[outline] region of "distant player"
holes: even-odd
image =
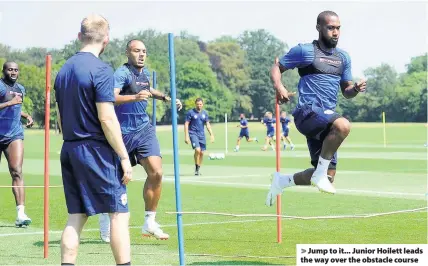
[[[358,83],[353,81],[351,70],[351,60],[348,53],[336,47],[339,39],[341,25],[338,15],[331,11],[325,11],[318,14],[316,28],[318,32],[318,39],[310,43],[300,44],[290,49],[280,60],[276,58],[271,70],[271,76],[279,103],[287,103],[294,94],[288,91],[281,81],[281,74],[287,70],[297,68],[300,76],[298,87],[298,103],[293,113],[295,125],[299,132],[306,136],[311,160],[312,167],[297,173],[283,175],[279,173],[274,173],[271,186],[266,198],[266,205],[270,206],[274,204],[277,195],[282,193],[284,188],[299,185],[307,186],[312,184],[322,192],[334,194],[336,190],[332,184],[336,173],[337,159],[337,150],[350,132],[351,126],[350,122],[335,111],[337,103],[339,87],[345,98],[350,99],[365,91],[366,87],[366,81],[362,80]]]
[[[263,148],[261,149],[266,152],[268,144],[270,147],[271,145],[272,150],[275,151],[275,148],[273,143],[275,134],[275,125],[276,121],[273,117],[272,113],[271,112],[267,112],[266,111],[265,116],[261,122],[261,123],[265,125],[267,129],[267,131],[265,139],[265,144]]]
[[[286,140],[290,145],[291,150],[294,150],[295,146],[289,136],[289,124],[291,121],[291,120],[287,118],[287,114],[284,110],[283,112],[282,110],[280,120],[282,127],[282,133],[281,139],[283,142],[283,150],[286,150],[287,142],[286,144]]]
[[[24,132],[21,123],[21,116],[27,119],[26,127],[31,127],[33,123],[32,117],[22,111],[22,103],[26,92],[23,86],[16,82],[19,76],[19,66],[14,62],[6,62],[3,66],[3,76],[0,80],[0,160],[2,151],[8,162],[9,171],[12,178],[12,189],[15,199],[17,213],[17,217],[14,224],[18,227],[27,226],[31,224],[31,220],[25,213],[25,197],[24,182],[22,173],[22,169],[24,152]]]
[[[237,144],[234,150],[236,152],[238,152],[240,147],[240,143],[242,138],[245,137],[247,142],[249,142],[256,141],[258,144],[258,141],[256,137],[254,138],[250,138],[249,133],[248,122],[246,118],[245,119],[245,114],[241,113],[243,114],[240,114],[240,124],[236,126],[241,128],[239,136],[237,140]]]
[[[199,171],[202,164],[204,151],[206,150],[206,142],[204,128],[205,124],[210,136],[210,140],[213,144],[214,140],[214,135],[212,129],[210,125],[208,113],[202,108],[204,104],[202,98],[197,98],[195,101],[195,108],[188,111],[186,115],[186,121],[184,125],[185,135],[185,143],[187,144],[191,143],[192,147],[195,151],[194,153],[195,171],[195,175],[197,176],[201,175],[200,171]]]

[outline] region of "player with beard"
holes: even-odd
[[[170,103],[172,99],[160,91],[153,89],[150,85],[150,74],[145,63],[146,62],[147,50],[142,40],[132,39],[127,43],[126,54],[128,61],[116,70],[114,76],[115,79],[114,86],[116,102],[115,110],[122,129],[123,139],[131,160],[132,166],[139,164],[145,169],[147,176],[143,191],[143,196],[145,203],[145,221],[142,227],[142,237],[154,237],[161,240],[167,240],[170,236],[162,230],[160,226],[156,221],[156,212],[161,195],[163,171],[162,166],[162,161],[159,144],[154,127],[150,124],[149,117],[147,113],[148,98],[150,97]],[[101,239],[106,242],[110,242],[110,221],[107,214],[101,214],[99,219]],[[181,102],[177,98],[176,103],[177,108],[181,110],[182,106]]]
[[[319,34],[319,38],[311,43],[297,45],[280,59],[276,58],[271,71],[271,76],[277,95],[280,104],[288,102],[295,93],[289,92],[281,81],[281,75],[285,70],[297,68],[300,76],[298,87],[298,103],[293,113],[296,128],[306,137],[313,167],[294,174],[285,175],[278,173],[273,174],[272,183],[266,199],[266,205],[270,206],[274,204],[277,195],[282,193],[284,188],[296,185],[315,185],[322,192],[334,194],[336,190],[332,184],[336,173],[337,157],[336,153],[341,144],[350,132],[350,122],[335,111],[338,97],[338,90],[340,86],[344,98],[353,98],[366,89],[366,81],[362,80],[355,84],[352,78],[350,57],[346,52],[336,47],[339,39],[341,25],[338,15],[331,11],[324,11],[318,15],[316,28]]]
[[[27,119],[26,127],[31,127],[33,123],[32,117],[22,111],[22,104],[25,93],[24,87],[16,82],[19,76],[19,66],[14,62],[6,62],[3,66],[3,76],[0,82],[0,159],[2,151],[8,162],[9,171],[12,178],[12,189],[15,199],[17,213],[17,217],[15,223],[17,227],[27,226],[31,223],[31,219],[24,212],[25,197],[24,182],[22,174],[23,157],[24,153],[24,147],[23,143],[24,135],[23,129],[21,125],[21,116]]]

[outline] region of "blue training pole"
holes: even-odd
[[[152,120],[152,124],[156,132],[156,100],[157,99],[153,98],[153,103]],[[156,73],[157,72],[153,71],[153,88],[156,89],[157,87],[157,80]]]
[[[177,219],[178,233],[179,255],[179,261],[180,265],[185,265],[184,254],[184,244],[181,208],[181,197],[180,182],[179,165],[178,142],[177,120],[176,97],[175,70],[174,42],[174,37],[172,33],[168,34],[169,51],[170,73],[170,80],[172,111],[173,145],[174,170],[175,180],[176,204]]]

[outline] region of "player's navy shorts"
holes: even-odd
[[[18,139],[24,139],[24,137],[23,132],[12,137],[0,136],[0,153],[8,148],[9,144]]]
[[[245,137],[247,140],[251,137],[249,137],[249,132],[247,131],[240,131],[239,138],[241,138],[241,139]]]
[[[318,163],[318,159],[321,152],[323,142],[325,138],[329,132],[331,126],[335,120],[342,116],[331,110],[325,110],[319,106],[312,104],[306,104],[298,107],[297,106],[293,113],[295,124],[299,132],[306,136],[309,150],[311,157],[311,163],[315,168]],[[329,166],[329,169],[336,169],[337,161],[337,152],[333,156],[333,157]]]
[[[193,134],[189,134],[189,136],[191,143],[193,149],[200,148],[202,152],[206,150],[206,142],[205,138],[197,136],[198,135]]]
[[[275,133],[275,131],[274,130],[270,130],[268,131],[267,132],[267,137],[271,137],[270,138],[274,137]]]
[[[160,148],[159,144],[154,127],[150,124],[149,124],[137,132],[133,133],[125,134],[123,136],[123,140],[127,150],[128,151],[131,164],[133,166],[137,165],[140,160],[152,156],[156,156],[161,157]]]
[[[289,129],[287,127],[284,131],[283,129],[283,135],[284,137],[288,137],[289,133]]]
[[[128,212],[127,191],[121,180],[123,175],[119,157],[106,141],[90,140],[81,140],[77,141],[65,141],[62,147],[60,158],[64,190],[67,208],[69,214],[84,213],[89,216],[101,213],[112,213],[117,212],[124,213]]]
[[[0,162],[1,160],[1,156],[3,152],[7,149],[10,144],[11,143],[16,140],[19,139],[24,139],[24,137],[23,132],[12,137],[0,136]]]

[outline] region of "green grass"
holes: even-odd
[[[349,137],[339,151],[339,162],[335,185],[338,191],[335,196],[321,194],[313,187],[296,187],[285,191],[282,198],[282,214],[302,217],[379,213],[426,207],[427,171],[427,148],[423,145],[427,140],[427,130],[424,124],[387,124],[387,147],[383,147],[383,127],[379,124],[361,124],[355,123]],[[192,265],[240,265],[295,264],[296,244],[312,243],[349,244],[396,244],[427,243],[427,212],[414,212],[368,218],[328,219],[282,219],[283,240],[281,244],[276,243],[276,219],[272,217],[231,217],[208,215],[183,215],[186,263]],[[265,196],[270,183],[268,175],[275,170],[275,154],[271,151],[260,151],[261,143],[242,143],[240,153],[233,153],[238,130],[233,123],[228,125],[229,152],[225,160],[205,160],[201,170],[204,175],[199,177],[192,176],[193,166],[191,147],[185,145],[182,128],[179,132],[180,164],[183,211],[223,212],[237,214],[275,214],[275,209],[264,206]],[[26,210],[34,223],[27,229],[14,227],[15,211],[13,196],[8,187],[0,195],[0,258],[1,264],[27,265],[44,264],[60,264],[59,239],[67,217],[63,191],[60,187],[50,189],[50,226],[49,259],[43,259],[43,190],[39,188],[26,188]],[[136,180],[129,185],[128,199],[131,213],[132,261],[134,265],[141,264],[178,264],[178,252],[176,216],[165,212],[175,212],[175,196],[173,178],[173,167],[171,127],[159,127],[158,134],[163,155],[165,177],[162,196],[157,217],[171,237],[169,241],[161,241],[142,239],[140,233],[144,213],[141,195],[145,173],[141,167],[134,168]],[[83,233],[77,264],[112,265],[114,261],[109,246],[99,241],[97,217],[91,217]],[[43,173],[44,139],[42,131],[26,130],[24,170],[26,185],[43,185]],[[304,137],[292,127],[290,135],[297,146],[295,151],[282,152],[281,163],[282,171],[291,173],[310,166]],[[60,136],[51,133],[50,162],[50,185],[62,185],[58,152],[62,144]],[[208,152],[225,152],[224,124],[215,124],[216,143],[208,144]],[[0,185],[10,185],[10,179],[4,157],[0,166]],[[264,136],[263,126],[250,122],[250,133],[260,139]],[[245,259],[242,255],[253,256]]]

